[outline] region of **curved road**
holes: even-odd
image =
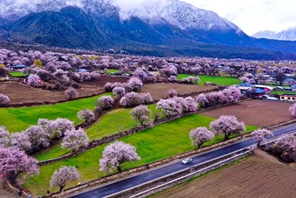
[[[179,161],[178,163],[172,164],[164,167],[129,178],[89,191],[73,196],[71,198],[98,198],[107,196],[127,189],[158,178],[187,168],[189,167],[181,164]],[[189,165],[196,165],[211,159],[230,153],[243,148],[248,147],[257,143],[251,138],[246,139],[228,146],[205,153],[192,158],[193,162]],[[272,130],[275,138],[281,135],[286,133],[290,133],[296,131],[296,124],[292,124],[294,125],[289,125],[278,129]]]

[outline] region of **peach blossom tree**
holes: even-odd
[[[218,119],[211,122],[210,124],[210,128],[215,135],[221,133],[225,134],[224,135],[224,140],[228,140],[230,135],[235,134],[240,134],[245,132],[246,130],[246,128],[244,122],[239,122],[235,116],[225,115],[221,115]]]
[[[114,141],[116,142],[110,144],[104,148],[103,154],[101,159],[100,160],[100,170],[103,171],[113,171],[115,167],[120,172],[122,171],[121,166],[123,163],[136,160],[140,160],[140,158],[137,153],[135,147],[129,144],[119,141]]]

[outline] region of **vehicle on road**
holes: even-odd
[[[182,164],[186,165],[187,164],[191,163],[192,162],[192,158],[184,158],[186,159],[182,160]]]
[[[262,99],[269,100],[280,100],[278,98],[269,96],[268,95],[264,95],[262,98]]]

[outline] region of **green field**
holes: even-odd
[[[189,136],[190,130],[200,126],[209,126],[209,123],[215,119],[213,118],[194,114],[179,119],[156,126],[152,128],[121,139],[123,142],[129,143],[137,148],[137,151],[141,159],[140,161],[123,164],[123,169],[127,169],[172,156],[195,148],[191,144]],[[103,149],[107,145],[102,145],[87,151],[73,158],[41,167],[40,175],[27,179],[23,187],[31,190],[35,194],[44,194],[49,187],[49,182],[54,170],[59,168],[62,165],[73,166],[77,165],[80,173],[82,175],[81,182],[85,182],[91,180],[104,176],[106,174],[98,171],[99,167],[99,159],[101,158]],[[218,135],[214,140],[205,144],[204,146],[212,144],[223,140],[223,135]],[[247,126],[247,131],[251,131],[259,127],[251,126]],[[58,189],[52,189],[55,191]]]
[[[36,106],[31,107],[13,108],[0,108],[0,113],[1,117],[0,122],[0,126],[4,126],[11,132],[18,132],[24,130],[31,125],[36,125],[39,118],[45,118],[53,120],[57,118],[66,118],[70,120],[75,122],[75,124],[83,122],[77,118],[77,113],[82,109],[88,108],[89,109],[95,109],[95,101],[100,97],[104,95],[109,95],[112,93],[106,93],[101,95],[93,97],[76,100],[71,101],[52,105]]]
[[[103,137],[107,136],[126,130],[136,127],[138,124],[136,121],[132,120],[130,113],[131,109],[118,109],[110,111],[107,114],[103,115],[101,119],[97,122],[95,123],[89,128],[86,131],[91,141],[99,139]],[[35,154],[34,157],[40,161],[42,161],[54,158],[59,157],[68,153],[68,151],[64,149],[61,148],[60,143],[57,144],[52,146],[51,147],[40,152]],[[157,111],[156,108],[156,104],[152,104],[147,107],[151,110],[152,114]]]
[[[218,83],[216,84],[220,85],[228,86],[236,84],[240,84],[243,82],[233,77],[226,77],[212,76],[208,76],[198,75],[198,76],[200,79],[201,80],[199,84],[202,85],[206,82],[214,83]],[[190,76],[195,76],[197,75],[189,74],[179,74],[177,77],[178,80],[183,80],[181,79],[186,78]]]
[[[115,69],[109,69],[107,72],[107,74],[110,74],[119,72],[119,70]]]
[[[296,95],[296,92],[288,91],[272,91],[272,94],[285,95],[283,94],[292,95]]]
[[[9,72],[10,75],[14,77],[25,77],[26,75],[21,72]]]

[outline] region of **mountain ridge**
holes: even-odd
[[[291,41],[296,41],[296,27],[291,27],[291,28],[284,30],[283,30],[279,32],[273,31],[268,30],[260,31],[252,35],[253,37],[258,38],[263,38],[276,40]]]
[[[186,51],[189,55],[229,56],[234,52],[239,58],[239,55],[251,58],[250,55],[257,57],[256,53],[263,54],[262,57],[282,58],[286,56],[293,57],[290,53],[295,53],[294,43],[278,43],[275,41],[269,42],[265,40],[257,39],[250,37],[242,31],[239,27],[225,19],[221,18],[214,12],[197,8],[187,3],[176,0],[167,0],[165,4],[154,12],[149,12],[148,7],[143,8],[145,15],[137,16],[138,12],[130,12],[128,16],[122,17],[126,13],[117,6],[112,4],[110,0],[72,0],[67,2],[60,0],[48,1],[36,0],[35,3],[22,5],[14,4],[12,0],[0,0],[0,23],[2,18],[7,23],[1,23],[0,30],[0,37],[4,40],[26,44],[39,44],[77,49],[81,48],[93,50],[114,48],[119,51],[123,49],[127,51],[139,53],[141,49],[149,53],[162,55],[167,54],[173,55],[176,54],[186,55]],[[240,53],[236,52],[240,46],[241,48]],[[225,51],[224,55],[219,50]]]

